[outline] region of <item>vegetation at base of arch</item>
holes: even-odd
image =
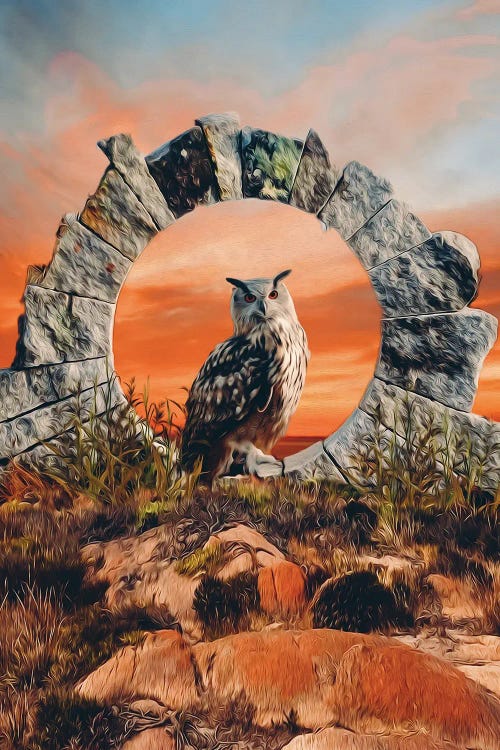
[[[178,416],[183,410],[183,406],[171,400],[159,403],[150,400],[148,382],[139,394],[134,380],[125,384],[124,392],[126,400],[116,404],[114,400],[114,381],[112,377],[104,387],[104,403],[98,411],[98,388],[94,384],[94,406],[89,415],[85,413],[81,400],[81,394],[77,394],[73,414],[65,427],[74,434],[74,440],[65,448],[49,443],[45,444],[58,460],[48,464],[41,474],[60,487],[70,496],[80,493],[104,504],[129,504],[139,491],[150,495],[151,505],[141,505],[143,521],[152,513],[176,503],[182,497],[191,495],[198,479],[198,469],[189,475],[182,474],[178,469],[176,440],[180,431]]]

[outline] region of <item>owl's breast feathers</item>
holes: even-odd
[[[236,432],[244,433],[245,425],[252,423],[278,437],[285,431],[290,417],[297,406],[304,383],[306,366],[309,355],[305,333],[299,323],[277,324],[273,325],[267,322],[246,335],[236,335],[219,344],[208,357],[193,383],[186,404],[187,416],[182,439],[182,458],[185,468],[192,469],[197,458],[201,456],[205,464],[209,456],[217,453],[217,446],[224,437]]]

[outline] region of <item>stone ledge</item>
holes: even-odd
[[[323,442],[319,441],[301,451],[290,456],[284,457],[284,476],[294,479],[302,480],[327,479],[344,484],[345,482],[344,478],[324,449]]]

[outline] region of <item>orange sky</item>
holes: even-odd
[[[450,229],[464,233],[477,244],[482,260],[482,283],[476,305],[500,317],[500,259],[497,224],[500,205],[497,164],[490,146],[495,119],[493,83],[499,79],[498,38],[491,30],[486,0],[460,10],[430,8],[410,26],[357,37],[341,53],[327,54],[305,66],[296,80],[271,93],[264,93],[244,71],[217,73],[204,80],[184,76],[158,59],[158,74],[123,86],[99,64],[80,52],[65,50],[53,55],[44,69],[31,71],[32,80],[43,82],[38,121],[0,130],[0,253],[0,367],[8,367],[13,358],[27,264],[49,262],[59,219],[66,211],[78,211],[95,188],[107,162],[95,145],[100,138],[128,131],[144,154],[190,127],[196,117],[211,112],[236,110],[244,123],[303,138],[311,126],[317,130],[339,167],[355,158],[392,181],[397,197],[410,203],[432,231]],[[309,339],[312,356],[303,400],[289,430],[293,434],[315,435],[329,432],[352,411],[372,374],[378,350],[380,313],[366,275],[352,253],[333,231],[323,233],[316,218],[281,204],[249,200],[197,209],[154,239],[133,268],[121,294],[117,310],[114,341],[118,373],[126,380],[134,374],[140,384],[150,375],[152,396],[179,399],[213,345],[231,333],[227,276],[270,275],[290,266],[294,271],[287,282]],[[473,411],[500,420],[500,345],[498,341],[485,362]]]

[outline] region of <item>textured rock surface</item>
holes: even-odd
[[[242,188],[242,174],[240,154],[240,122],[237,113],[225,113],[223,114],[211,114],[196,120],[196,125],[202,127],[213,164],[219,188],[220,201],[243,199]]]
[[[306,591],[306,576],[300,567],[294,563],[287,560],[283,560],[260,570],[258,578],[258,589],[260,604],[263,611],[269,615],[287,618],[298,617],[304,610],[307,602]]]
[[[172,213],[177,218],[194,209],[198,205],[208,205],[219,201],[219,193],[206,141],[202,129],[198,126],[189,130],[158,148],[146,157],[146,162],[149,170],[160,189]]]
[[[84,389],[91,386],[95,383],[103,383],[112,372],[112,366],[107,364],[105,358],[97,358],[84,361],[29,368],[24,370],[0,370],[0,422],[13,418],[44,404],[53,402],[65,397],[76,390],[79,385]]]
[[[164,229],[176,220],[169,208],[156,183],[149,172],[145,160],[139,153],[132,141],[131,136],[127,134],[119,134],[99,141],[98,145],[107,156],[112,164],[145,208],[159,230]]]
[[[257,726],[272,727],[285,722],[293,714],[295,726],[317,730],[334,723],[361,733],[404,733],[410,728],[422,731],[438,742],[444,739],[478,750],[498,750],[497,740],[500,732],[500,709],[497,700],[447,662],[398,643],[395,639],[329,630],[300,631],[272,630],[236,634],[218,640],[189,647],[179,634],[172,631],[162,631],[147,636],[142,645],[124,647],[77,686],[82,696],[106,703],[124,702],[135,696],[156,701],[171,709],[195,712],[206,706],[226,707],[241,693],[253,712],[252,721]]]
[[[114,312],[114,306],[108,303],[83,297],[73,297],[66,294],[28,285],[24,296],[25,310],[24,327],[22,335],[22,362],[17,366],[30,366],[57,363],[67,360],[78,360],[91,357],[112,356],[112,327]]]
[[[246,198],[251,197],[275,200],[287,203],[298,166],[303,142],[297,139],[292,139],[262,130],[246,127],[241,130],[241,149],[243,194]]]
[[[170,734],[169,735],[164,727],[156,727],[158,728],[147,729],[136,734],[128,740],[122,745],[121,750],[177,750],[175,742]]]
[[[284,458],[284,475],[293,478],[304,480],[308,480],[320,477],[329,479],[343,483],[344,479],[342,475],[331,459],[325,451],[322,440],[299,452]]]
[[[333,191],[341,173],[330,161],[329,154],[315,131],[310,129],[304,145],[289,200],[289,204],[311,213],[317,213],[325,203]]]
[[[81,224],[74,214],[67,214],[63,219],[57,233],[57,239],[52,260],[37,282],[40,287],[90,297],[104,301],[114,303],[121,287],[132,264],[130,260],[117,250]]]
[[[407,205],[395,199],[392,199],[384,206],[360,229],[347,240],[348,244],[357,255],[364,268],[369,269],[382,263],[389,259],[422,243],[431,237],[431,233],[425,226],[422,221],[411,212]]]
[[[497,319],[483,311],[468,308],[456,313],[409,317],[393,320],[383,320],[381,349],[375,375],[388,382],[440,402],[455,409],[468,411],[472,406],[477,387],[479,372],[485,357],[495,341],[497,333]]]
[[[475,297],[478,285],[479,256],[475,245],[464,236],[451,232],[436,233],[423,244],[397,256],[370,270],[369,275],[373,287],[386,317],[390,317],[460,310]]]
[[[500,424],[486,419],[477,415],[452,409],[432,400],[404,390],[375,378],[369,384],[360,402],[360,408],[372,417],[378,412],[382,424],[404,437],[407,432],[407,424],[411,423],[411,432],[415,440],[424,435],[432,424],[439,429],[434,434],[434,439],[439,448],[444,450],[454,446],[456,451],[454,465],[456,472],[465,472],[466,451],[464,441],[470,442],[470,451],[476,458],[477,466],[483,466],[484,484],[495,489],[500,483]]]
[[[328,228],[335,228],[344,239],[348,239],[357,231],[380,209],[392,198],[392,189],[390,184],[385,178],[377,177],[365,166],[354,160],[347,164],[339,181],[332,195],[318,215],[323,224]]]
[[[324,440],[325,450],[338,467],[341,473],[349,482],[363,486],[370,484],[370,477],[366,475],[359,469],[361,457],[366,453],[366,457],[373,457],[372,451],[374,446],[369,444],[370,435],[381,448],[387,449],[392,441],[398,440],[396,435],[389,430],[377,425],[373,419],[360,409],[356,409],[337,431]]]
[[[394,736],[382,735],[378,733],[373,735],[364,735],[354,734],[348,730],[337,728],[328,728],[318,732],[301,735],[295,738],[282,749],[285,750],[461,750],[457,745],[435,741],[426,734],[402,734]]]
[[[138,257],[147,244],[158,231],[151,217],[118,172],[112,168],[108,168],[104,174],[95,193],[87,199],[85,206],[79,217],[80,221],[99,236],[118,250],[127,258],[133,260]]]
[[[106,402],[104,398],[107,389],[107,385],[89,389],[81,393],[79,399],[75,395],[48,405],[44,405],[22,415],[0,423],[0,441],[3,457],[11,457],[17,455],[39,443],[53,438],[66,431],[71,427],[78,403],[80,404],[79,411],[80,418],[84,423],[88,418],[91,412],[98,414],[102,413]],[[116,387],[110,404],[117,403],[122,397],[121,391]]]

